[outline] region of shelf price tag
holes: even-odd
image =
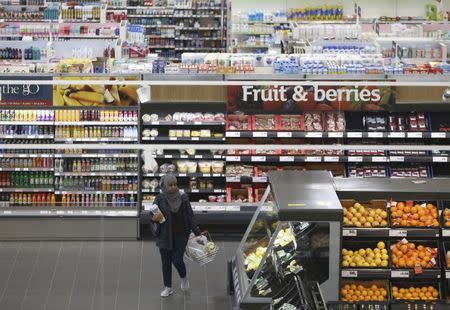
[[[63,215],[64,213],[64,211],[58,210],[56,212],[57,215]]]
[[[265,162],[266,160],[266,156],[251,156],[251,161],[254,162]]]
[[[349,156],[348,158],[348,162],[361,162],[363,161],[363,157],[361,156]]]
[[[450,229],[443,229],[442,231],[442,235],[445,237],[450,237]]]
[[[372,158],[372,162],[386,162],[387,160],[387,158],[383,156],[373,156]]]
[[[169,137],[169,140],[174,141],[178,140],[177,139],[177,137]]]
[[[83,211],[82,209],[81,214],[84,215],[88,214],[88,211],[84,210]]]
[[[167,155],[164,155],[165,158],[173,158],[173,155],[165,154]]]
[[[320,162],[322,161],[322,157],[318,156],[308,156],[305,158],[305,162]]]
[[[229,212],[239,212],[241,207],[239,206],[226,206],[226,211]]]
[[[339,157],[337,156],[324,156],[324,162],[339,162]]]
[[[392,132],[390,133],[389,133],[388,137],[391,138],[405,138],[405,133],[403,132]]]
[[[214,189],[214,193],[221,193],[224,191],[221,189]]]
[[[358,277],[358,271],[356,270],[342,270],[342,277],[350,278],[354,278]]]
[[[362,132],[348,132],[347,135],[348,138],[362,138]]]
[[[232,137],[230,138],[236,137],[240,137],[241,135],[241,133],[236,131],[227,131],[226,133],[226,137]]]
[[[226,161],[233,162],[237,162],[241,160],[241,157],[239,156],[226,156]]]
[[[19,154],[18,156],[19,158],[23,158],[27,157],[27,154]]]
[[[278,132],[277,135],[278,138],[292,138],[292,132]]]
[[[389,236],[392,237],[407,237],[407,230],[401,230],[395,229],[391,229],[389,232]]]
[[[404,162],[405,160],[404,156],[391,156],[389,159],[390,162]]]
[[[431,135],[432,138],[446,138],[446,133],[444,132],[432,132]]]
[[[422,132],[408,132],[407,135],[408,138],[423,138],[423,136]]]
[[[328,132],[328,137],[331,138],[343,138],[344,135],[343,132]]]
[[[267,177],[253,177],[253,179],[252,179],[254,183],[260,183],[267,182]]]
[[[448,157],[438,156],[440,157],[433,157],[433,162],[448,162]]]
[[[357,236],[357,230],[355,229],[344,229],[343,232],[343,236],[347,236],[351,237],[349,236],[353,237]]]
[[[322,132],[307,132],[305,136],[307,138],[322,138],[323,134]]]
[[[280,156],[279,161],[282,162],[294,162],[295,159],[294,156]]]
[[[12,211],[6,210],[2,213],[8,215],[12,214]]]
[[[368,132],[368,137],[371,138],[383,138],[383,133],[381,132]]]
[[[392,270],[391,273],[391,277],[394,278],[409,278],[409,271],[402,271],[396,270]]]
[[[192,137],[192,139],[191,137],[192,141],[198,141],[201,139],[198,137]]]
[[[253,137],[258,138],[266,138],[268,135],[268,133],[266,132],[253,132]]]
[[[450,279],[450,271],[446,271],[446,279]]]

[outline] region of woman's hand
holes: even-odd
[[[156,222],[160,222],[163,218],[163,214],[160,212],[158,212],[154,214],[152,218],[152,220]]]

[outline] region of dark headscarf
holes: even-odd
[[[182,202],[181,198],[181,194],[179,190],[176,191],[172,193],[169,193],[168,188],[169,188],[169,184],[173,182],[177,183],[177,181],[176,177],[172,174],[168,174],[168,175],[163,176],[161,180],[161,189],[163,194],[167,199],[171,212],[175,213],[178,212]]]

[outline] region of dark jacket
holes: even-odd
[[[154,204],[158,205],[166,220],[165,222],[161,224],[161,228],[160,233],[157,239],[156,245],[161,248],[168,249],[172,249],[173,239],[172,224],[172,220],[170,208],[168,204],[167,200],[163,194],[158,194],[155,199]],[[178,212],[182,212],[185,225],[185,234],[187,240],[192,230],[195,235],[200,235],[200,229],[198,228],[196,220],[187,194],[184,193],[181,195],[182,203]]]

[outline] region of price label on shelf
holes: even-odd
[[[173,158],[173,155],[167,154],[168,155],[164,155],[164,158]]]
[[[240,132],[232,131],[227,131],[226,133],[226,137],[234,138],[235,137],[240,137],[241,133]]]
[[[305,158],[305,162],[320,162],[322,161],[322,157],[318,156],[308,156]]]
[[[363,157],[361,156],[349,156],[348,158],[348,162],[361,162],[363,161]]]
[[[267,177],[253,177],[252,179],[254,183],[260,183],[267,182]]]
[[[388,137],[391,138],[405,138],[405,133],[403,132],[392,132],[390,133],[389,133]]]
[[[233,162],[239,162],[241,159],[241,157],[239,156],[226,156],[226,161]]]
[[[180,158],[185,159],[189,157],[188,155],[180,155]]]
[[[198,141],[201,139],[198,137],[192,137],[192,139],[191,137],[192,141]]]
[[[58,215],[63,215],[64,213],[65,212],[61,210],[57,210],[56,213]]]
[[[169,140],[174,141],[178,140],[177,139],[177,137],[169,137]],[[153,136],[152,138],[154,138]]]
[[[337,156],[324,156],[324,162],[339,162],[339,157]]]
[[[357,236],[357,230],[355,229],[343,229],[343,236],[353,237]]]
[[[342,277],[350,278],[354,278],[358,277],[358,271],[356,270],[342,270]]]
[[[392,237],[407,237],[407,230],[391,229],[389,232],[389,236]]]
[[[7,215],[11,215],[12,213],[12,211],[6,210],[2,212],[4,213],[3,214]]]
[[[278,138],[292,138],[292,132],[278,132],[277,135]]]
[[[322,132],[307,132],[305,136],[307,138],[322,138],[323,134]]]
[[[362,138],[362,132],[348,132],[347,135],[348,138]]]
[[[450,279],[450,271],[446,271],[446,279]]]
[[[433,157],[433,162],[448,162],[448,157],[438,156],[440,157]]]
[[[50,213],[50,211],[45,210],[41,210],[39,213],[43,215],[51,214]]]
[[[343,132],[328,132],[328,137],[331,138],[343,138],[344,135]]]
[[[391,156],[389,159],[390,162],[404,162],[405,160],[404,156]]]
[[[191,192],[194,193],[199,193],[200,192],[199,189],[192,189]]]
[[[27,154],[19,154],[18,156],[19,158],[23,158],[27,157]]]
[[[202,159],[203,157],[203,155],[194,155],[194,158],[197,159]]]
[[[224,191],[221,189],[214,189],[214,193],[221,193]]]
[[[383,138],[383,133],[381,132],[368,132],[368,137],[371,138]]]
[[[185,177],[188,175],[185,173],[181,173],[177,176],[181,177]]]
[[[279,159],[280,162],[294,162],[295,159],[294,156],[280,156]]]
[[[443,229],[442,231],[442,235],[445,237],[450,237],[450,229]]]
[[[268,133],[266,132],[253,132],[253,137],[258,138],[266,138],[268,135]]]
[[[392,270],[391,273],[391,277],[394,278],[409,278],[409,271],[404,271]]]
[[[423,136],[422,132],[408,132],[407,135],[408,138],[423,138]]]
[[[84,215],[88,214],[88,211],[84,210],[83,211],[82,209],[81,214]]]
[[[372,158],[372,162],[386,162],[387,160],[387,158],[383,156],[373,156]]]
[[[444,132],[432,132],[431,135],[432,138],[446,138],[446,133]]]
[[[72,210],[70,210],[66,212],[69,214],[72,215],[74,214],[74,211]]]
[[[226,206],[226,211],[229,212],[239,212],[241,207],[239,206]]]
[[[251,161],[254,162],[265,162],[266,160],[266,156],[251,156]]]

